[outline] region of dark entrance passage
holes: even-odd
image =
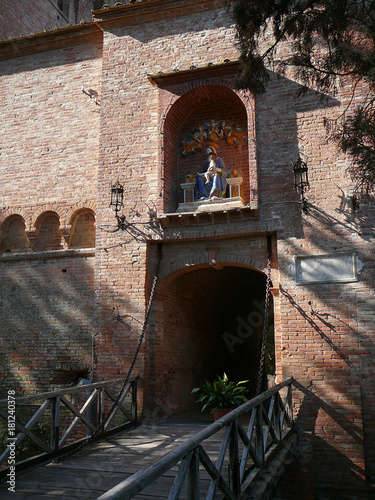
[[[196,403],[196,395],[191,394],[192,388],[201,385],[205,379],[212,380],[225,372],[229,378],[237,381],[248,379],[249,397],[253,396],[255,392],[263,327],[263,319],[266,277],[263,273],[247,268],[231,266],[225,266],[219,269],[207,266],[166,279],[159,285],[156,299],[155,330],[151,333],[149,341],[148,380],[148,405],[155,405],[163,409],[164,413],[173,414],[200,409]]]

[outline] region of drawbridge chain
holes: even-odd
[[[149,320],[150,313],[154,298],[159,271],[160,266],[161,256],[159,255],[156,272],[154,276],[150,293],[149,299],[146,310],[145,317],[142,330],[134,356],[124,382],[114,405],[116,405],[120,399],[125,388],[131,376],[143,342]]]
[[[260,355],[260,361],[258,375],[256,390],[256,395],[259,395],[261,393],[262,383],[264,377],[265,363],[266,346],[267,340],[268,322],[270,299],[271,271],[271,256],[269,251],[269,254],[267,264],[266,292],[265,299],[263,330],[262,341]]]

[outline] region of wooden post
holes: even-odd
[[[134,423],[135,424],[137,424],[137,380],[133,380],[131,383],[132,387],[132,391],[131,416]]]
[[[282,430],[280,426],[280,396],[277,392],[274,396],[275,400],[275,404],[272,419],[274,431],[276,435],[277,440],[280,441],[281,439],[282,434]]]
[[[286,387],[286,388],[288,396],[287,397],[287,402],[288,408],[287,413],[291,423],[293,422],[293,410],[292,391],[292,386],[291,384]]]
[[[256,413],[255,428],[255,449],[256,457],[258,462],[256,465],[260,468],[264,463],[264,457],[263,434],[263,403],[261,403],[255,408]]]
[[[59,427],[60,405],[60,398],[58,394],[53,400],[52,404],[51,421],[51,430],[50,445],[53,450],[57,451],[59,447]]]
[[[187,477],[187,500],[199,500],[199,446],[193,450],[193,451],[188,470]]]
[[[229,441],[229,468],[230,480],[232,488],[233,493],[237,496],[241,492],[240,475],[239,448],[238,447],[238,422],[236,418],[231,424],[230,434]]]
[[[104,399],[105,393],[104,388],[100,388],[98,400],[99,401],[98,416],[98,430],[99,428],[101,432],[104,432],[105,410],[105,397]]]

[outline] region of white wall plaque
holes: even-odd
[[[353,253],[339,253],[335,254],[327,254],[303,256],[295,256],[295,265],[296,279],[297,283],[349,282],[357,281],[357,274],[356,255]]]

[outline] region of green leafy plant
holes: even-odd
[[[237,383],[230,381],[224,372],[223,378],[217,375],[217,379],[212,382],[206,380],[201,387],[192,389],[192,393],[199,393],[200,395],[197,401],[202,405],[202,412],[208,407],[211,407],[211,413],[218,409],[231,409],[240,405],[247,400],[245,394],[247,390],[244,385],[249,381],[247,380],[241,381]]]

